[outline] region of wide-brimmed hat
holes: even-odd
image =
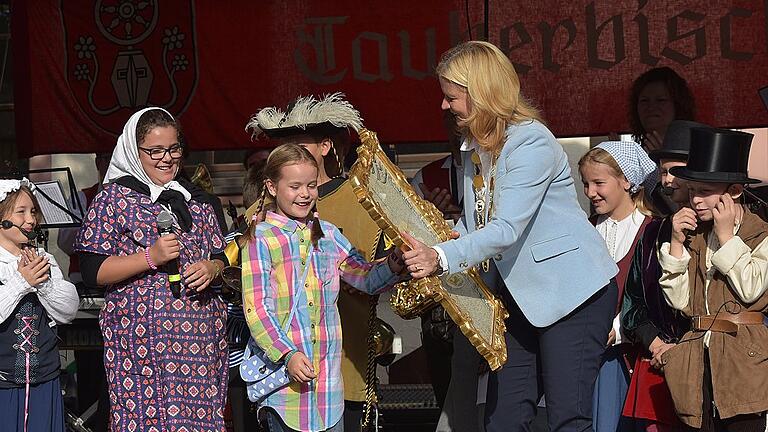
[[[661,148],[656,150],[651,151],[648,155],[654,162],[658,163],[662,159],[677,159],[684,160],[688,157],[691,140],[690,130],[699,127],[710,127],[701,123],[685,120],[675,120],[670,123],[666,131]]]
[[[691,142],[689,154],[686,166],[674,167],[669,170],[671,174],[684,180],[714,183],[725,183],[744,184],[759,183],[760,180],[749,178],[747,172],[750,148],[753,135],[748,133],[723,129],[708,128],[691,128]]]
[[[300,97],[289,105],[285,112],[276,107],[269,107],[261,109],[251,118],[246,126],[246,130],[252,131],[252,136],[256,138],[263,134],[270,138],[283,138],[297,135],[312,134],[331,135],[343,130],[353,129],[357,132],[363,127],[361,115],[349,102],[344,99],[344,94],[337,92],[317,99],[313,96]]]

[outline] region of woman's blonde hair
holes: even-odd
[[[289,143],[278,146],[270,153],[264,166],[262,173],[263,183],[268,179],[277,184],[281,177],[282,167],[304,163],[309,163],[318,170],[317,161],[311,153],[305,148],[298,144]],[[258,214],[267,206],[274,205],[276,208],[276,200],[274,200],[268,195],[266,185],[261,184],[261,192],[256,201],[257,209],[254,214]],[[323,232],[316,214],[312,218],[312,232],[311,238],[313,245],[317,246],[317,241],[324,236]],[[244,235],[246,241],[251,241],[255,236],[255,228],[257,224],[251,221],[248,229]]]
[[[493,44],[482,41],[468,41],[457,46],[444,53],[436,69],[437,76],[466,89],[468,95],[469,111],[468,118],[460,120],[459,125],[464,132],[476,140],[481,147],[495,154],[499,153],[506,140],[506,129],[510,123],[518,123],[529,120],[541,120],[540,113],[521,95],[519,78],[509,58]]]
[[[627,180],[626,177],[617,162],[609,152],[599,147],[594,147],[581,157],[578,164],[580,171],[584,165],[591,164],[602,164],[608,166],[616,178]],[[643,214],[647,216],[654,216],[656,212],[648,194],[645,193],[645,188],[640,184],[637,192],[633,193],[626,191],[630,196],[637,209]]]

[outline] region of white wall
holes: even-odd
[[[768,128],[761,128],[759,129],[746,129],[742,131],[754,134],[750,152],[748,171],[750,177],[762,180],[764,183],[768,183]]]

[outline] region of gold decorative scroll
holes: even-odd
[[[404,243],[400,235],[401,230],[430,246],[449,239],[451,228],[434,205],[418,196],[400,169],[390,161],[381,148],[375,132],[362,129],[359,134],[362,144],[358,149],[358,160],[350,170],[350,178],[356,195],[363,206],[391,240],[398,246]],[[414,318],[429,309],[434,302],[439,302],[471,343],[486,360],[492,370],[496,370],[506,362],[506,350],[504,338],[506,311],[501,303],[486,286],[476,270],[472,268],[466,271],[441,277],[433,276],[400,284],[392,299],[405,309],[405,319]]]

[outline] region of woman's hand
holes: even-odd
[[[179,257],[180,245],[175,234],[169,234],[160,237],[149,249],[149,254],[152,261],[157,267],[165,264],[170,261]]]
[[[449,217],[455,221],[459,220],[461,213],[461,209],[453,203],[453,198],[449,190],[437,187],[431,190],[423,183],[419,183],[418,185],[422,192],[424,199],[434,204],[436,207],[444,216]]]
[[[655,131],[649,131],[645,136],[643,141],[643,145],[648,153],[649,152],[659,150],[663,147],[663,138],[659,132]]]
[[[38,255],[34,249],[30,248],[26,248],[22,250],[21,258],[18,264],[18,271],[30,286],[34,287],[44,282],[49,279],[50,264],[47,257]]]
[[[652,356],[651,363],[652,367],[658,369],[662,369],[663,365],[662,360],[662,355],[671,348],[675,346],[674,344],[670,344],[663,341],[658,337],[656,337],[649,346],[649,350]]]
[[[410,249],[403,253],[403,257],[407,269],[413,278],[421,278],[429,276],[435,273],[438,269],[438,253],[432,248],[417,240],[412,236],[405,232],[400,232],[401,236],[406,242]]]
[[[306,383],[316,378],[316,374],[310,361],[303,352],[298,351],[290,357],[287,365],[286,365],[290,378],[297,382]]]
[[[190,290],[200,292],[206,289],[210,284],[218,275],[223,265],[219,265],[220,261],[202,260],[187,267],[183,274],[184,280],[184,285]]]

